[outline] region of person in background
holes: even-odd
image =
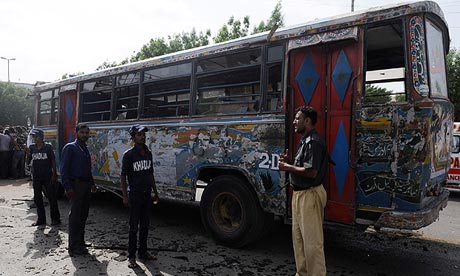
[[[78,255],[83,255],[88,254],[87,245],[84,239],[86,221],[89,213],[89,209],[91,193],[96,191],[96,189],[91,169],[91,157],[88,149],[86,143],[89,138],[89,134],[90,130],[88,126],[80,123],[76,127],[76,140],[65,145],[62,151],[62,156],[60,164],[60,168],[62,184],[71,203],[71,209],[69,215],[69,231],[68,252],[71,257]]]
[[[134,142],[134,146],[123,154],[122,162],[121,181],[123,197],[123,203],[126,207],[130,206],[129,233],[128,262],[128,267],[133,268],[139,266],[136,262],[137,238],[137,234],[139,231],[139,242],[138,257],[142,260],[155,260],[156,256],[150,255],[147,250],[147,242],[149,226],[150,207],[152,201],[151,192],[154,191],[153,204],[158,204],[158,196],[153,173],[153,161],[152,154],[145,143],[146,139],[145,134],[148,130],[146,127],[136,124],[131,127],[129,131],[131,138]],[[127,182],[129,186],[127,189]]]
[[[5,134],[0,131],[0,179],[4,179],[8,178],[9,168],[10,161],[9,160],[10,148],[12,143],[11,138],[9,135]]]
[[[296,264],[296,276],[326,276],[326,268],[324,251],[323,226],[324,210],[327,200],[327,195],[323,185],[326,179],[327,167],[330,160],[324,139],[315,129],[315,125],[317,121],[317,114],[316,110],[308,106],[297,108],[293,124],[296,132],[302,135],[293,164],[287,163],[288,153],[282,155],[279,164],[279,170],[289,172],[290,181],[293,190],[292,201],[292,234],[294,253]]]
[[[25,159],[25,145],[21,138],[20,133],[18,133],[19,128],[11,135],[12,139],[12,145],[13,149],[12,154],[12,159],[10,171],[10,177],[14,179],[18,179],[23,177],[24,175]]]
[[[37,219],[31,226],[38,226],[46,224],[46,217],[42,194],[44,192],[49,201],[51,217],[51,225],[53,226],[61,223],[59,210],[56,195],[57,173],[55,157],[53,147],[49,144],[44,142],[44,131],[38,128],[31,129],[31,134],[35,143],[29,146],[27,161],[32,163],[34,176],[33,179],[34,201],[37,209]]]

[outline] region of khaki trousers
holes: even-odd
[[[294,252],[296,264],[296,276],[321,276],[326,275],[326,269],[323,240],[323,227],[324,209],[326,205],[327,195],[323,185],[320,185],[306,190],[294,191],[292,199],[292,235]]]

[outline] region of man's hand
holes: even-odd
[[[74,198],[74,193],[73,189],[68,189],[70,190],[66,190],[66,193],[65,191],[67,197],[69,201],[72,201]]]
[[[57,179],[58,179],[57,175],[54,174],[51,179],[52,183],[55,184],[57,183]]]
[[[97,189],[95,185],[92,185],[91,189],[91,193],[96,193],[97,191]]]
[[[158,204],[159,200],[158,194],[156,193],[154,193],[153,199],[153,203],[154,205]]]
[[[129,200],[128,196],[123,196],[123,204],[125,207],[129,207]]]

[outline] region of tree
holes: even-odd
[[[449,97],[454,106],[455,121],[460,121],[460,49],[452,48],[449,52],[446,60],[448,84]]]
[[[233,16],[225,23],[214,38],[214,42],[217,43],[226,41],[246,36],[248,35],[248,30],[250,25],[249,16],[245,16],[242,22],[238,20],[235,20]],[[267,21],[262,21],[256,26],[254,26],[252,34],[263,32],[271,30],[275,26],[280,27],[284,26],[284,19],[281,10],[282,6],[280,0],[271,13],[271,15]]]
[[[249,22],[249,16],[245,16],[243,20],[243,24],[240,20],[235,20],[233,16],[231,16],[227,23],[222,26],[222,27],[214,38],[214,43],[218,43],[234,39],[241,37],[247,36],[250,23]]]
[[[132,62],[138,61],[166,54],[197,47],[203,46],[209,44],[209,40],[211,33],[209,29],[204,32],[200,32],[198,35],[194,27],[191,32],[183,32],[180,34],[174,34],[166,39],[164,38],[159,38],[151,39],[149,43],[142,46],[141,50],[133,55],[130,60]]]
[[[27,118],[33,118],[34,100],[32,97],[28,97],[30,90],[26,88],[14,85],[13,83],[0,82],[0,125],[20,125],[27,126]]]
[[[284,27],[284,17],[281,12],[282,4],[281,6],[281,1],[278,1],[274,9],[271,14],[270,18],[265,22],[261,21],[258,26],[254,27],[253,32],[253,34],[271,30],[276,24],[277,28],[281,27]]]
[[[365,96],[364,100],[366,104],[373,103],[387,103],[391,102],[391,91],[385,88],[369,84],[365,84]]]

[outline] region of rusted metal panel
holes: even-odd
[[[399,105],[380,107],[366,107],[359,110],[357,121],[357,201],[359,205],[381,207],[397,211],[418,211],[435,199],[429,196],[438,194],[441,190],[441,184],[446,178],[451,135],[449,131],[452,118],[452,111],[449,102],[413,105]]]
[[[214,167],[243,172],[256,192],[265,211],[284,215],[286,208],[286,193],[282,189],[284,181],[277,168],[278,157],[284,150],[284,116],[260,117],[255,118],[240,118],[236,121],[229,119],[214,119],[205,123],[200,121],[185,121],[165,122],[156,124],[148,123],[144,124],[150,129],[146,136],[146,143],[154,155],[154,168],[157,187],[161,197],[179,200],[194,200],[196,185],[201,169],[208,167]],[[127,130],[130,126],[106,124],[108,125],[91,125],[92,132],[88,144],[93,163],[93,175],[104,185],[110,185],[119,190],[119,181],[123,152],[132,146]]]

